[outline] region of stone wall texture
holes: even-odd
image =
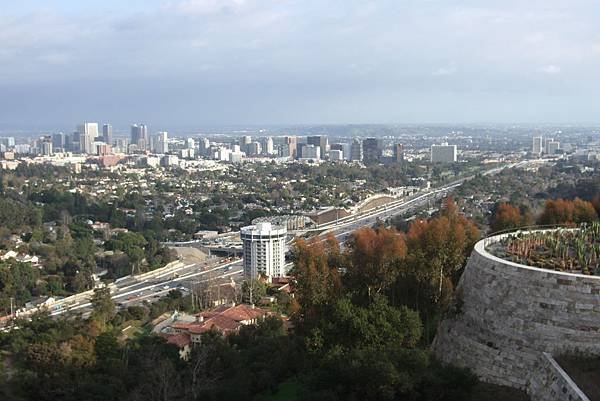
[[[526,266],[503,260],[488,253],[483,245],[498,238],[492,237],[477,243],[471,255],[464,273],[457,288],[454,306],[439,327],[434,344],[434,351],[443,361],[469,367],[484,381],[518,388],[531,392],[532,381],[538,380],[539,362],[544,352],[555,355],[577,352],[600,355],[600,277],[550,271]]]
[[[549,353],[542,353],[535,373],[531,378],[529,389],[531,398],[536,401],[590,401],[588,397],[583,393],[553,358]]]

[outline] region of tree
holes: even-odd
[[[91,316],[91,320],[95,321],[101,324],[101,327],[104,328],[116,314],[116,309],[115,304],[111,297],[110,289],[106,287],[95,289],[91,301],[93,310]]]
[[[387,289],[396,279],[401,272],[403,260],[406,256],[407,250],[403,235],[394,231],[381,226],[377,229],[363,228],[354,232],[349,242],[347,258],[349,261],[346,278],[350,287],[364,293],[369,299]]]
[[[555,200],[549,200],[546,202],[544,210],[538,220],[539,224],[546,225],[568,225],[579,224],[585,222],[590,222],[598,219],[598,215],[595,210],[593,205],[591,202],[582,200],[577,198],[573,201],[565,200],[560,198]]]
[[[297,280],[296,294],[301,307],[302,318],[309,319],[315,316],[321,307],[339,296],[341,292],[341,280],[339,270],[340,266],[330,265],[330,263],[340,251],[338,241],[328,241],[324,243],[318,238],[314,237],[308,242],[300,238],[296,240],[294,248],[294,274]]]
[[[521,213],[520,209],[507,203],[501,203],[497,208],[491,220],[490,224],[490,228],[492,232],[496,232],[504,230],[516,228],[522,226],[523,222],[523,217]]]

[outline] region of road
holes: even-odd
[[[144,301],[153,302],[173,289],[179,289],[184,292],[189,291],[191,281],[216,280],[230,277],[240,279],[243,272],[241,259],[226,260],[213,258],[206,261],[157,270],[151,277],[144,279],[128,276],[120,279],[110,286],[113,300],[121,307],[125,307],[140,304]],[[409,198],[396,201],[357,216],[341,219],[336,222],[320,228],[318,235],[324,238],[330,232],[343,244],[351,233],[361,227],[374,225],[378,219],[383,220],[398,214],[405,213],[417,208],[421,208],[431,201],[437,200],[444,197],[450,192],[475,176],[469,176],[455,181],[438,188]],[[91,309],[89,297],[84,297],[75,301],[58,303],[50,313],[55,316],[69,312],[89,313]],[[521,167],[532,161],[524,161],[503,166],[487,171],[483,175],[495,174],[506,168]]]

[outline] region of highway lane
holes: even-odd
[[[242,275],[242,263],[240,258],[235,260],[184,265],[178,268],[159,273],[151,278],[138,280],[134,277],[128,277],[118,282],[110,285],[112,300],[124,307],[146,300],[151,302],[158,299],[156,295],[165,295],[173,289],[181,289],[189,292],[189,282],[193,280],[215,280]],[[52,311],[50,315],[55,316],[69,312],[78,312],[85,313],[91,311],[91,304],[89,299],[83,299],[64,306]]]

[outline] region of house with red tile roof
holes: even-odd
[[[253,306],[243,304],[231,305],[222,305],[210,311],[206,311],[196,314],[196,321],[174,321],[161,329],[160,335],[166,338],[168,342],[178,346],[181,354],[187,346],[200,343],[202,335],[210,331],[215,331],[220,333],[224,336],[239,332],[240,328],[245,325],[256,324],[265,318],[267,311]],[[187,351],[183,354],[188,355],[190,351]]]

